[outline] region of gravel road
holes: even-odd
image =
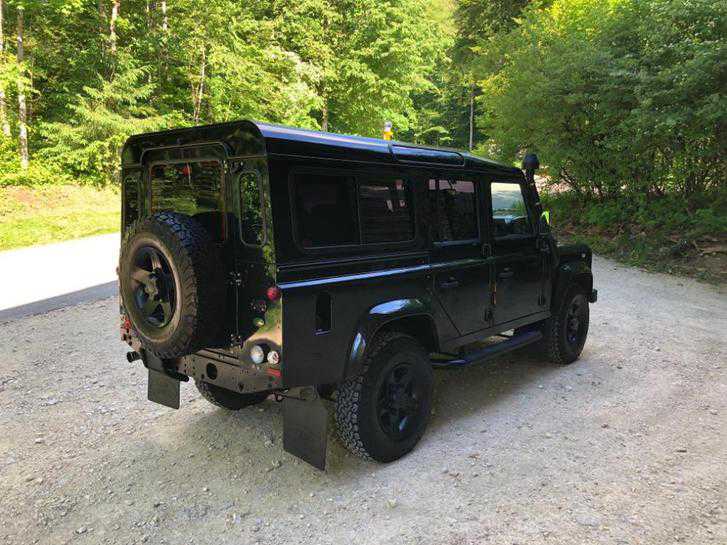
[[[281,451],[281,406],[272,401],[233,414],[206,404],[192,386],[183,386],[182,408],[176,412],[147,402],[144,368],[125,363],[124,347],[117,338],[117,300],[108,299],[1,324],[0,334],[0,543],[7,544],[312,544],[622,544],[727,544],[727,292],[689,280],[642,272],[596,258],[595,272],[600,301],[591,308],[591,333],[581,360],[568,367],[559,367],[516,353],[479,368],[436,372],[435,416],[422,442],[412,454],[391,465],[375,465],[351,457],[331,435],[328,472],[319,472]]]

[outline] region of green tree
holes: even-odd
[[[117,178],[120,151],[126,139],[133,134],[159,129],[175,118],[160,116],[147,104],[155,89],[155,85],[143,82],[148,74],[145,69],[135,67],[131,61],[122,59],[112,80],[99,79],[97,86],[86,86],[82,93],[70,107],[70,115],[67,120],[44,123],[41,128],[47,144],[42,153],[43,158],[64,172],[68,173],[81,180],[97,184],[105,184],[113,181]]]

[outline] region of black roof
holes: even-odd
[[[412,165],[424,165],[477,170],[495,171],[500,173],[521,176],[522,172],[518,168],[486,159],[459,150],[365,137],[312,130],[273,124],[242,120],[225,123],[176,129],[132,136],[127,142],[123,154],[123,160],[126,165],[139,162],[143,151],[152,148],[217,141],[228,143],[232,155],[242,155],[256,152],[271,155],[293,155],[366,162],[402,163]]]

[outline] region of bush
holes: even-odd
[[[727,176],[727,164],[723,159],[727,150],[727,96],[723,90],[727,74],[727,42],[724,37],[727,3],[715,0],[555,0],[548,8],[537,2],[525,11],[520,25],[514,31],[493,41],[489,57],[481,101],[488,109],[482,120],[492,136],[490,150],[511,161],[526,148],[538,151],[551,177],[582,195],[618,200],[625,193],[649,199],[671,192],[689,196],[717,189]],[[500,60],[493,69],[492,56]]]

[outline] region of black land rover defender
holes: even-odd
[[[431,410],[434,367],[473,365],[524,345],[536,346],[543,357],[564,365],[578,359],[587,336],[590,303],[596,300],[591,270],[591,252],[587,246],[558,246],[549,232],[533,180],[538,158],[528,155],[522,170],[450,150],[243,121],[133,136],[122,153],[122,243],[119,268],[121,300],[121,336],[130,346],[129,361],[140,360],[149,370],[148,399],[178,409],[180,381],[193,379],[204,398],[231,411],[259,403],[271,395],[283,402],[284,448],[319,468],[325,467],[327,411],[320,398],[333,400],[340,439],[356,454],[385,463],[410,452],[425,431]]]

